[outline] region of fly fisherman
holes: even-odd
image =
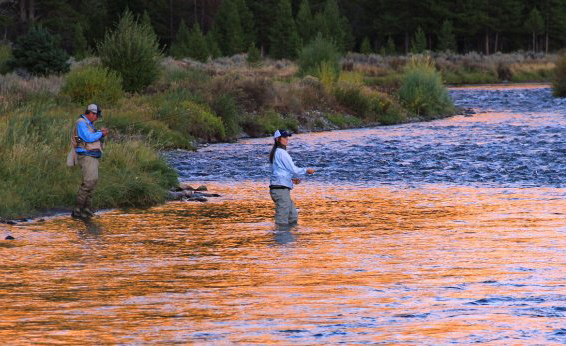
[[[278,226],[283,226],[296,223],[298,220],[298,214],[294,204],[290,196],[290,191],[293,187],[293,184],[299,184],[301,180],[297,177],[305,174],[314,174],[316,170],[296,167],[292,159],[286,150],[288,142],[288,138],[292,135],[285,130],[277,130],[274,134],[274,144],[270,154],[270,162],[272,165],[272,172],[270,180],[270,195],[275,204],[276,209],[275,214],[275,221]]]
[[[90,207],[92,196],[98,180],[98,174],[99,160],[102,156],[103,142],[103,138],[108,135],[108,130],[104,127],[98,132],[93,124],[98,120],[102,118],[102,110],[95,104],[89,104],[84,114],[78,118],[72,131],[71,140],[72,149],[69,155],[67,164],[71,166],[78,164],[81,167],[83,179],[76,196],[76,203],[71,216],[75,218],[87,219],[92,217],[94,213]]]

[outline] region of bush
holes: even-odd
[[[222,119],[226,132],[226,136],[231,139],[235,139],[240,133],[241,129],[238,124],[238,113],[236,105],[233,98],[228,95],[223,95],[216,98],[212,106],[216,114]]]
[[[32,27],[27,34],[16,41],[13,52],[13,57],[10,61],[10,66],[16,69],[21,68],[34,75],[38,75],[42,76],[67,72],[69,70],[68,55],[60,46],[59,37],[50,34],[45,28],[39,27]]]
[[[350,84],[342,83],[334,89],[334,95],[337,101],[341,106],[345,107],[349,110],[356,116],[360,118],[364,118],[369,111],[371,106],[370,99],[365,95],[360,87]]]
[[[286,129],[297,132],[298,128],[298,124],[296,119],[282,116],[274,111],[270,110],[260,115],[251,115],[249,114],[244,117],[241,123],[243,129],[250,137],[260,137],[273,134],[278,129]]]
[[[566,97],[566,54],[562,54],[556,61],[556,66],[554,70],[554,76],[552,86],[554,96],[559,97]]]
[[[324,63],[328,66],[324,68],[329,68],[333,71],[335,76],[338,77],[340,73],[340,55],[337,47],[332,41],[325,39],[320,34],[300,51],[298,62],[300,75],[303,76],[310,74],[316,76],[317,72],[320,71],[321,67]]]
[[[114,103],[120,99],[124,93],[122,89],[122,80],[118,74],[103,67],[95,66],[87,66],[83,68],[73,70],[66,76],[65,83],[62,89],[62,93],[71,97],[72,101],[83,104],[94,102],[104,105],[109,105]]]
[[[5,74],[9,72],[10,72],[10,68],[9,63],[12,57],[12,50],[9,44],[0,44],[0,74]]]
[[[362,125],[362,121],[359,118],[339,113],[328,113],[324,115],[332,124],[342,129],[345,128],[357,127]]]
[[[150,25],[146,23],[138,23],[131,12],[126,11],[114,31],[106,34],[104,41],[97,46],[102,64],[110,69],[118,72],[122,78],[124,90],[131,92],[137,92],[149,85],[157,79],[159,74],[159,63],[162,56],[162,52],[159,48],[157,37]]]
[[[434,67],[429,58],[423,58],[421,59],[415,58],[406,67],[399,92],[400,101],[408,110],[416,115],[431,118],[435,116],[448,114],[454,111],[454,106],[441,79],[440,73]]]
[[[226,132],[221,119],[217,116],[213,114],[206,108],[191,101],[185,101],[183,104],[186,114],[182,114],[181,116],[183,120],[180,124],[185,131],[192,136],[210,141],[216,140],[219,141],[226,139]]]

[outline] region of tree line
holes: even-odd
[[[77,56],[92,53],[108,32],[114,28],[126,9],[150,23],[163,49],[171,55],[179,57],[188,56],[201,60],[206,58],[258,50],[275,58],[295,58],[299,49],[319,35],[332,40],[341,51],[360,51],[364,53],[401,54],[426,50],[439,51],[449,50],[461,53],[475,51],[487,54],[520,50],[549,52],[558,50],[566,45],[566,0],[156,0],[0,0],[0,42],[14,42],[35,26],[39,25],[60,38],[60,44],[67,53]]]

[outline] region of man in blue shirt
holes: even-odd
[[[71,216],[75,218],[87,219],[93,216],[94,214],[90,207],[92,196],[98,180],[98,175],[99,159],[101,158],[103,150],[103,138],[108,135],[108,131],[105,127],[98,131],[93,124],[102,117],[102,113],[99,107],[95,104],[89,104],[84,114],[79,117],[74,126],[71,138],[71,143],[75,151],[75,161],[81,167],[83,178],[76,197],[76,203]]]

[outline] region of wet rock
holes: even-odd
[[[207,187],[204,185],[199,186],[196,190],[197,191],[208,191]]]
[[[15,221],[11,220],[7,220],[5,223],[9,225],[16,225],[17,223]]]
[[[180,200],[186,197],[190,197],[193,195],[193,191],[191,190],[182,190],[180,191],[170,191],[169,194],[169,199],[172,200]]]
[[[186,190],[196,190],[193,187],[185,183],[180,183],[179,187],[181,188],[179,189]]]
[[[4,239],[7,240],[15,240],[15,238],[13,236],[9,235]]]
[[[194,196],[196,197],[192,197],[184,199],[184,201],[190,202],[193,201],[202,202],[206,202],[208,201],[207,198],[199,196]]]
[[[206,193],[205,193],[198,194],[198,197],[221,197],[221,195],[213,193],[211,194]]]

